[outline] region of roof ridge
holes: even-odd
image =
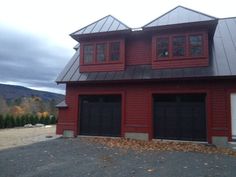
[[[79,29],[74,32],[73,32],[69,35],[71,36],[78,32],[79,31],[81,31],[83,29],[87,28],[87,27],[92,25],[112,15],[107,15],[103,17],[85,26]]]
[[[198,13],[202,15],[207,16],[211,18],[218,19],[218,18],[211,15],[209,15],[205,13],[192,9],[191,9],[180,5],[176,7],[179,7],[184,8],[184,9],[192,11]]]
[[[232,17],[229,17],[219,18],[219,20],[223,20],[232,19],[236,19],[236,16]]]
[[[160,16],[156,18],[150,22],[148,23],[141,27],[143,28],[147,26],[157,20],[169,13],[178,8],[179,6],[176,7],[168,11]]]
[[[108,15],[110,16],[116,20],[127,28],[131,29],[131,28],[121,21],[112,15]]]

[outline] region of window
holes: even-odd
[[[157,41],[157,51],[156,49],[157,53],[157,57],[160,58],[164,58],[169,57],[169,39],[167,38],[158,38]]]
[[[201,35],[190,35],[189,38],[190,55],[191,56],[202,56],[203,54],[203,36]]]
[[[97,44],[96,49],[96,61],[99,63],[105,62],[106,58],[106,44]]]
[[[154,57],[156,61],[158,59],[163,60],[181,59],[194,58],[206,58],[207,51],[204,51],[204,46],[207,47],[204,43],[204,39],[207,35],[208,34],[205,35],[202,31],[199,35],[199,33],[190,33],[177,35],[175,34],[171,35],[159,36],[153,38],[155,46],[153,46],[155,51],[153,51]]]
[[[113,42],[111,43],[110,44],[110,60],[113,61],[118,61],[120,58],[120,42]]]
[[[81,55],[83,59],[81,61],[81,65],[83,64],[87,65],[88,64],[96,64],[113,63],[117,63],[122,61],[123,60],[123,56],[121,52],[123,51],[122,44],[121,46],[122,42],[121,40],[117,41],[102,41],[97,42],[89,43],[82,44],[81,51],[82,49]]]
[[[186,37],[184,36],[177,36],[173,37],[172,43],[173,49],[173,56],[176,57],[181,57],[186,55]]]
[[[89,64],[93,62],[93,52],[94,54],[93,50],[94,52],[93,45],[85,45],[83,49],[84,55],[84,64]]]

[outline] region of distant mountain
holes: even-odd
[[[43,100],[46,101],[55,100],[56,103],[58,103],[63,100],[64,100],[65,96],[61,94],[54,93],[43,91],[41,91],[35,90],[20,86],[10,85],[0,84],[0,97],[8,101],[11,100],[26,97],[39,97]]]

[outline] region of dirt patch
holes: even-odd
[[[53,126],[45,127],[24,128],[16,128],[4,129],[0,129],[0,150],[8,148],[20,146],[24,145],[28,145],[34,143],[48,140],[57,138],[58,137],[55,133],[56,126],[54,124]]]
[[[156,141],[158,140],[152,141],[147,141],[133,140],[122,138],[111,138],[83,137],[82,140],[85,141],[93,143],[97,143],[111,147],[111,148],[116,147],[124,149],[130,149],[142,152],[145,151],[170,151],[191,152],[196,152],[212,154],[223,154],[232,156],[236,157],[236,151],[234,151],[228,148],[221,148],[211,145],[201,144],[186,142],[163,141]]]

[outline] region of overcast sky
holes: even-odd
[[[220,18],[236,16],[235,8],[236,4],[235,0],[198,0],[196,1],[190,0],[118,0],[114,1],[110,0],[21,0],[0,0],[0,83],[15,84],[24,86],[36,89],[49,91],[53,92],[64,93],[64,87],[56,85],[54,81],[59,73],[68,61],[74,52],[73,48],[76,43],[69,35],[71,33],[109,14],[114,16],[130,27],[134,28],[142,26],[166,12],[179,5],[183,6]]]

